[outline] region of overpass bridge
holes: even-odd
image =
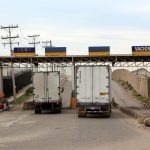
[[[46,65],[53,64],[60,64],[63,66],[68,66],[84,64],[84,65],[97,64],[101,64],[105,65],[106,64],[112,66],[112,67],[117,66],[121,67],[122,66],[150,66],[150,55],[113,55],[99,56],[95,56],[81,55],[83,56],[77,55],[71,55],[69,56],[49,56],[51,57],[46,56],[42,56],[26,57],[5,57],[7,56],[0,57],[0,63],[1,65],[13,63],[14,65],[19,67],[20,65],[24,66],[29,67],[32,65],[36,66],[39,64],[48,64]]]
[[[38,68],[44,68],[48,71],[60,71],[61,68],[70,67],[71,67],[73,86],[72,84],[74,90],[75,88],[75,66],[80,65],[108,65],[112,67],[150,67],[150,55],[111,55],[101,56],[97,56],[81,55],[83,56],[77,55],[68,56],[43,56],[23,57],[9,57],[6,56],[0,57],[0,91],[2,91],[2,68],[6,66],[9,68],[11,65],[12,63],[14,68],[29,68],[33,70],[34,71],[38,71]]]

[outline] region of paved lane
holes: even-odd
[[[31,111],[13,111],[0,113],[0,149],[5,150],[100,150],[108,150],[112,149],[119,150],[148,150],[150,147],[150,131],[139,128],[137,124],[132,119],[127,117],[122,114],[117,110],[113,109],[112,116],[109,118],[96,118],[92,117],[84,118],[78,118],[75,111],[65,110],[60,114],[46,114],[36,115]]]
[[[136,112],[145,114],[149,114],[150,116],[150,109],[146,108],[130,94],[122,87],[115,81],[112,81],[112,96],[113,96],[115,100],[120,106],[129,108]]]

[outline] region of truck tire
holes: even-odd
[[[61,113],[61,109],[56,111],[58,112],[56,113]]]
[[[41,108],[39,111],[39,114],[41,114]]]
[[[105,116],[106,118],[110,118],[110,113]]]
[[[86,117],[86,112],[85,114],[83,113],[78,112],[78,118],[81,118]]]
[[[110,118],[111,112],[111,107],[109,113],[106,114],[106,118]]]
[[[111,106],[110,104],[109,113],[105,115],[107,116],[105,117],[110,118],[111,112]]]
[[[35,114],[38,114],[38,110],[35,109]]]
[[[41,114],[41,110],[35,109],[35,114]]]
[[[110,115],[112,112],[112,108],[110,103]]]
[[[81,118],[82,116],[79,112],[78,114],[78,118]]]

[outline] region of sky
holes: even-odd
[[[18,28],[13,30],[12,35],[16,35],[19,34],[19,39],[14,40],[14,42],[20,42],[19,46],[23,47],[32,46],[27,43],[32,42],[28,35],[39,34],[41,36],[36,39],[41,42],[51,39],[53,46],[67,46],[67,55],[88,55],[88,46],[110,46],[111,54],[131,54],[131,46],[144,46],[150,45],[150,1],[148,0],[11,0],[0,0],[0,25],[6,26],[11,25],[18,25]],[[5,55],[9,56],[10,54],[9,46],[4,47],[2,43],[7,41],[0,39],[0,55],[5,56]],[[36,50],[38,55],[44,55],[44,48],[42,48],[43,44],[37,45]],[[0,37],[7,36],[7,31],[3,30],[0,30]],[[18,45],[14,45],[15,47]]]

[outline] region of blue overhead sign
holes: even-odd
[[[66,56],[66,47],[45,47],[45,56]]]
[[[15,47],[14,50],[15,53],[19,53],[30,52],[35,52],[35,48],[33,47]]]
[[[132,54],[135,55],[149,55],[150,53],[150,46],[132,46]]]
[[[150,46],[132,46],[132,51],[150,51]]]
[[[109,52],[110,51],[110,47],[108,46],[94,46],[96,47],[92,46],[94,47],[89,47],[89,52]]]
[[[110,47],[108,46],[91,46],[93,47],[89,47],[89,55],[91,56],[96,55],[94,56],[99,55],[110,55]]]
[[[14,50],[14,56],[35,56],[36,55],[35,52],[35,48],[33,47],[15,47]]]
[[[66,47],[45,47],[45,52],[66,52]]]

